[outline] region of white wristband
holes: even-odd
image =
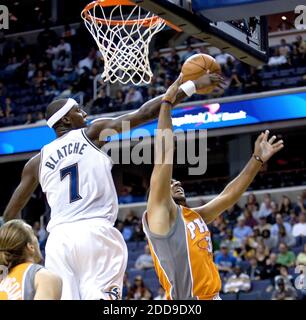
[[[195,92],[196,94],[196,87],[193,81],[191,80],[190,80],[186,82],[181,85],[180,88],[185,92],[188,97],[191,97]]]

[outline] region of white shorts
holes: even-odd
[[[127,247],[121,234],[109,221],[102,219],[89,219],[70,223],[61,224],[52,229],[46,244],[46,268],[61,276],[63,283],[62,300],[112,300],[121,299],[122,293],[123,279],[127,264]]]

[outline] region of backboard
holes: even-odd
[[[240,60],[251,65],[256,66],[260,65],[266,62],[268,58],[268,39],[267,20],[264,16],[246,17],[242,18],[237,15],[237,19],[233,20],[233,10],[228,4],[229,2],[234,1],[237,5],[237,2],[262,1],[258,0],[228,0],[222,18],[226,18],[226,10],[230,19],[226,20],[218,21],[210,19],[209,15],[205,14],[206,8],[203,9],[202,4],[209,2],[211,6],[210,10],[213,6],[213,2],[218,3],[218,9],[223,6],[219,4],[225,1],[177,0],[131,0],[137,4],[178,26],[185,33],[211,44],[211,45],[231,54]]]

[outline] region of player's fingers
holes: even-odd
[[[211,82],[217,82],[218,80],[218,78],[216,74],[207,74]]]
[[[275,135],[271,137],[268,142],[271,144],[273,144],[276,139],[276,136]]]
[[[211,82],[223,82],[224,80],[224,79],[221,75],[217,74],[211,74],[209,75]]]
[[[221,77],[220,78],[218,82],[220,82],[218,83],[225,86],[226,85],[226,81],[225,78]]]
[[[180,75],[172,84],[170,87],[173,88],[175,88],[179,86],[181,80],[180,79]]]
[[[263,139],[264,133],[262,132],[258,137],[256,141],[256,143],[260,143]]]
[[[214,73],[210,73],[209,76],[213,78],[221,78],[222,76],[220,74]]]
[[[178,89],[178,88],[183,82],[183,74],[181,73],[174,83],[173,82],[173,86],[176,88],[174,89]]]
[[[273,143],[273,147],[274,149],[279,147],[279,146],[284,144],[283,140],[281,140],[277,141],[274,145]]]
[[[211,80],[212,84],[217,85],[226,86],[226,83],[223,81],[218,81],[220,80],[216,81],[212,81]]]
[[[284,146],[284,144],[280,144],[279,146],[275,148],[275,146],[273,150],[274,150],[274,154],[275,153],[281,150]]]
[[[269,130],[266,130],[263,137],[263,141],[266,142],[267,142],[269,135],[270,131],[269,133]]]
[[[180,75],[172,84],[168,89],[167,92],[167,94],[172,96],[176,94],[178,91],[179,87],[181,83],[181,79],[182,79]]]
[[[180,74],[176,81],[179,85],[180,84],[183,82],[183,73],[180,73]]]
[[[221,81],[217,84],[223,88],[225,88],[227,84],[225,81]]]

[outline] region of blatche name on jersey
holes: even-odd
[[[72,154],[78,154],[83,155],[84,150],[88,145],[85,143],[80,144],[79,142],[74,142],[76,143],[70,143],[66,145],[65,145],[58,149],[53,153],[52,152],[52,156],[48,157],[48,161],[45,162],[45,166],[53,170],[54,170],[56,166],[59,162],[62,159]]]

